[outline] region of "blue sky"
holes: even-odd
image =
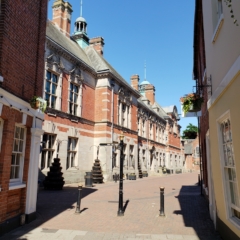
[[[193,46],[194,0],[187,1],[171,0],[167,1],[161,0],[83,0],[82,16],[86,19],[88,26],[87,31],[89,38],[100,36],[104,38],[105,43],[104,50],[104,57],[122,76],[126,80],[130,83],[130,77],[134,74],[140,75],[140,82],[144,80],[144,62],[146,61],[146,77],[149,82],[154,85],[156,90],[155,95],[156,101],[162,106],[176,105],[180,114],[180,105],[179,98],[185,94],[192,92],[195,82],[192,78],[193,62]],[[68,0],[73,7],[71,33],[74,31],[74,23],[76,18],[80,16],[80,4],[81,0]],[[183,131],[189,123],[197,125],[197,118],[182,118],[179,122]],[[48,18],[52,20],[52,7],[54,0],[49,0]]]

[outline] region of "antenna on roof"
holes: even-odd
[[[145,59],[144,70],[144,80],[146,80],[146,61]]]
[[[82,0],[81,1],[80,13],[80,17],[82,17]]]

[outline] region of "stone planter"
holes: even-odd
[[[148,172],[147,171],[143,171],[142,175],[144,176],[142,177],[148,177]]]
[[[135,173],[131,173],[130,175],[129,173],[128,179],[131,180],[136,180],[136,176]]]

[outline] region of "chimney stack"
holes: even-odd
[[[59,30],[68,37],[70,37],[71,19],[71,15],[73,11],[72,8],[71,4],[67,2],[64,2],[64,0],[55,0],[52,7],[53,11],[53,18],[52,22],[56,24],[61,29]]]
[[[99,54],[103,55],[103,53],[104,39],[101,37],[96,37],[91,39],[90,39],[89,43],[91,46],[92,44],[94,48]]]
[[[155,87],[151,84],[149,84],[145,86],[145,95],[146,97],[150,102],[152,106],[155,102]]]
[[[138,91],[139,89],[139,85],[138,87],[139,83],[139,75],[135,74],[136,75],[132,75],[131,78],[131,85],[134,89]]]

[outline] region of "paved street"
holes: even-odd
[[[92,188],[84,188],[82,191],[81,210],[81,214],[75,214],[76,203],[78,191],[77,184],[66,185],[62,191],[46,191],[42,189],[39,190],[37,209],[37,220],[23,226],[5,235],[2,239],[72,239],[76,240],[81,239],[97,240],[106,239],[163,239],[214,240],[221,239],[215,231],[208,212],[208,203],[200,194],[200,188],[197,184],[198,176],[196,172],[158,177],[154,176],[136,180],[124,180],[124,199],[125,213],[123,217],[117,217],[118,203],[118,183],[111,182],[99,185],[96,185]],[[160,201],[160,186],[165,187],[165,217],[159,217]]]

